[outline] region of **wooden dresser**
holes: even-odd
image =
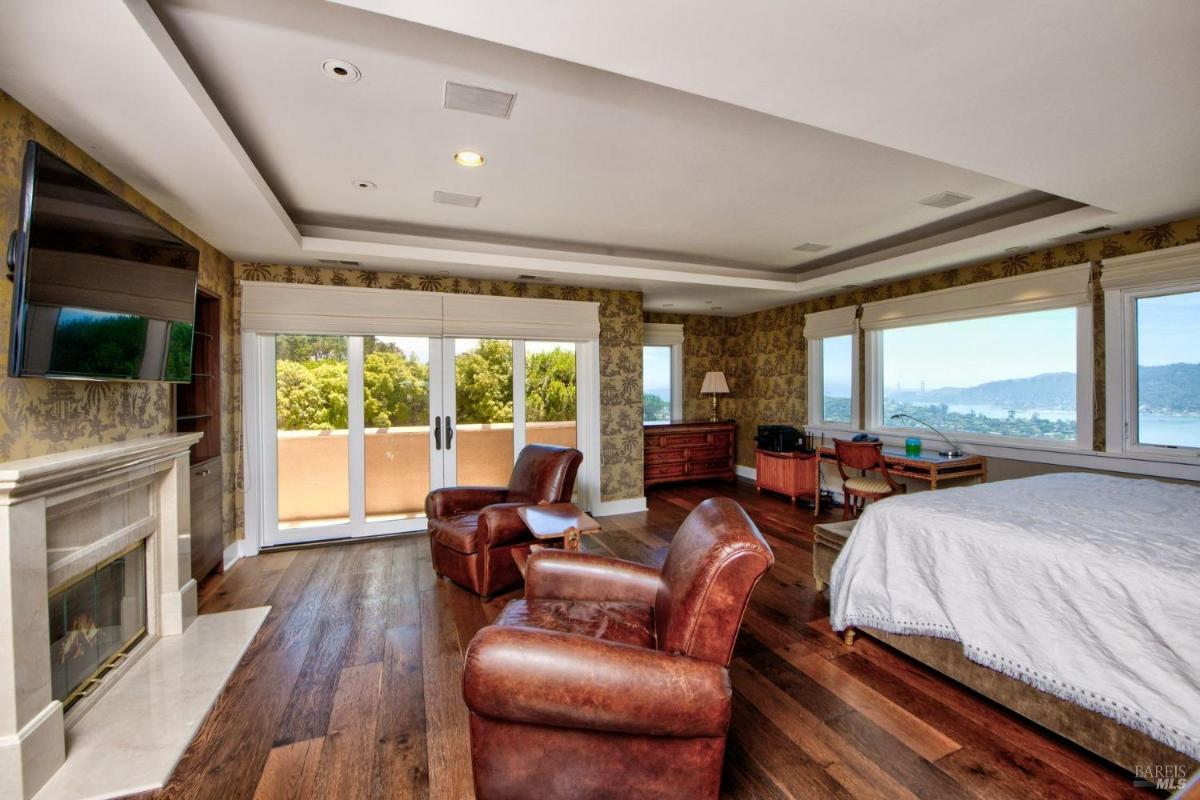
[[[736,479],[734,456],[736,424],[732,421],[715,422],[692,422],[649,424],[644,425],[644,484],[649,485],[700,479],[721,478],[732,481]]]

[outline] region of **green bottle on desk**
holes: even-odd
[[[909,457],[920,457],[922,450],[922,441],[918,438],[907,438],[905,442],[905,454]]]

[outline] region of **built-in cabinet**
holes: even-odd
[[[721,478],[732,481],[736,479],[734,460],[735,423],[731,421],[713,422],[688,422],[664,424],[648,424],[644,426],[644,482],[646,486],[658,484],[691,480]]]
[[[191,449],[190,458],[191,559],[192,577],[199,581],[222,563],[223,549],[222,498],[223,476],[221,456],[221,411],[220,394],[221,306],[219,298],[202,290],[198,293],[193,341],[192,378],[190,383],[177,385],[175,400],[176,430],[180,432],[198,432],[204,435]]]

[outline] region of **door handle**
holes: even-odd
[[[445,416],[446,432],[446,449],[449,450],[451,446],[454,435],[454,432],[451,423],[451,419],[449,415]]]
[[[441,441],[441,416],[435,418],[435,425],[434,432],[435,450],[442,450]]]

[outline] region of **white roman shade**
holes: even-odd
[[[521,338],[552,340],[590,340],[599,338],[599,304],[584,302],[350,287],[242,281],[242,331],[261,333],[318,333],[349,335],[407,335]]]
[[[443,294],[443,333],[447,336],[542,339],[547,340],[590,340],[599,338],[599,304],[594,302],[499,297],[482,295]]]
[[[1181,246],[1103,260],[1100,282],[1104,290],[1114,290],[1137,289],[1150,286],[1167,286],[1177,283],[1193,283],[1200,279],[1200,242]]]
[[[804,336],[808,339],[817,339],[854,334],[856,330],[857,318],[857,306],[848,306],[842,308],[812,313],[805,315],[804,324]]]
[[[669,346],[682,345],[684,340],[684,328],[683,324],[661,323],[644,323],[643,334],[643,344],[649,346]]]
[[[1089,288],[1090,264],[1085,263],[1066,267],[864,304],[861,324],[866,331],[1059,308],[1085,306],[1091,303]]]

